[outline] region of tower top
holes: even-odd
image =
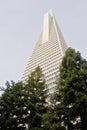
[[[55,33],[55,36],[57,36],[58,43],[62,45],[65,51],[66,49],[66,43],[64,39],[60,29],[57,23],[54,15],[51,9],[46,13],[44,14],[43,27],[42,31],[41,44],[43,44],[49,41],[50,41],[50,37],[51,33],[53,35],[52,33]],[[51,38],[53,37],[52,35]]]
[[[45,14],[44,14],[43,27],[42,41],[42,43],[44,43],[48,41],[49,41],[49,37],[50,33],[49,35],[50,31],[50,26],[52,19],[53,15],[52,10],[50,10]]]
[[[52,17],[53,15],[52,9],[51,8],[48,12]]]

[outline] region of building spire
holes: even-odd
[[[42,40],[42,44],[48,41],[49,41],[49,34],[50,30],[49,32],[50,28],[50,23],[52,18],[52,14],[51,10],[47,12],[44,16],[43,25],[43,29]]]
[[[52,16],[53,16],[53,13],[51,8],[48,13]]]

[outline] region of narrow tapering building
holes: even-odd
[[[56,79],[56,78],[59,74],[59,67],[63,57],[66,49],[67,49],[67,46],[64,39],[59,27],[56,21],[54,16],[50,10],[49,12],[48,12],[44,15],[43,26],[42,31],[38,40],[35,47],[31,57],[26,67],[21,80],[25,83],[28,78],[28,77],[33,70],[34,72],[34,69],[38,66],[40,66],[42,69],[42,71],[45,77],[45,79],[47,86],[47,90],[48,94],[50,94],[54,92],[55,91]]]

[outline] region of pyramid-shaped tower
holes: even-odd
[[[55,91],[56,79],[56,78],[59,74],[59,67],[63,57],[66,49],[67,49],[67,46],[64,39],[62,34],[56,21],[54,16],[50,10],[49,12],[47,12],[44,16],[43,24],[43,28],[39,38],[36,44],[35,48],[29,61],[26,67],[21,80],[24,82],[26,82],[28,78],[32,71],[34,71],[37,66],[40,66],[42,69],[42,71],[44,75],[47,86],[47,90],[48,94],[50,94],[54,92]]]

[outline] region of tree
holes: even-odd
[[[46,85],[45,84],[44,77],[40,68],[41,67],[37,67],[35,71],[31,73],[31,74],[26,84],[24,84],[20,82],[15,84],[13,81],[11,86],[8,81],[7,83],[7,87],[4,92],[0,98],[0,129],[7,130],[7,129],[10,130],[26,130],[39,130],[43,129],[42,121],[42,117],[43,115],[46,111],[46,98],[45,89]]]
[[[63,126],[61,126],[60,118],[58,116],[57,118],[56,112],[54,108],[51,107],[53,106],[49,106],[46,113],[43,115],[43,121],[44,127],[43,125],[44,130],[65,130],[65,127]]]
[[[66,129],[71,130],[86,130],[87,128],[87,61],[81,57],[80,53],[75,51],[74,49],[70,48],[68,48],[63,59],[62,63],[60,67],[60,75],[57,84],[57,94],[55,94],[55,99],[56,103],[55,107],[57,114],[58,118],[60,116],[61,121],[64,126],[66,126]]]
[[[31,73],[31,74],[27,83],[25,86],[25,91],[27,87],[28,97],[28,104],[27,104],[29,108],[30,114],[28,118],[27,117],[28,121],[28,126],[29,130],[39,130],[43,129],[42,118],[43,118],[43,114],[47,113],[46,112],[47,105],[46,100],[47,96],[46,95],[46,90],[45,92],[46,87],[44,77],[44,75],[43,75],[41,70],[40,67],[37,67],[35,71]]]
[[[26,114],[26,110],[25,112],[24,107],[26,104],[25,99],[22,99],[22,98],[24,95],[22,91],[23,87],[22,83],[18,83],[14,85],[13,84],[11,85],[10,86],[9,82],[6,83],[7,87],[4,92],[0,98],[0,130],[12,130],[10,129],[16,130],[14,129],[19,130],[23,130],[25,128],[25,124],[24,124],[25,122],[23,118],[23,115]]]

